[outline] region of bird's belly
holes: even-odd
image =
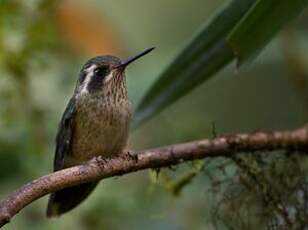
[[[100,109],[94,109],[87,111],[80,112],[77,114],[73,140],[72,144],[71,161],[74,164],[86,161],[96,156],[102,156],[106,157],[118,154],[122,152],[126,145],[128,136],[130,116],[131,116],[129,108],[121,107],[119,108],[113,108],[112,110]]]

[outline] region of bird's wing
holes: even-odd
[[[54,162],[54,171],[58,170],[63,169],[64,165],[65,155],[69,154],[72,141],[74,124],[74,117],[76,110],[74,97],[72,98],[71,98],[66,108],[59,125],[58,132],[56,138],[56,146]]]

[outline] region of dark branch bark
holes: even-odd
[[[186,161],[211,157],[229,157],[240,152],[249,152],[275,150],[297,150],[308,151],[308,127],[297,129],[298,130],[277,132],[259,132],[248,134],[241,134],[231,135],[191,142],[178,144],[147,150],[124,153],[116,157],[108,159],[102,159],[98,158],[90,161],[82,165],[69,168],[41,177],[23,186],[11,194],[4,200],[0,204],[0,227],[9,222],[13,216],[17,214],[21,209],[35,200],[49,193],[71,186],[83,183],[100,180],[105,178],[124,174],[144,169],[164,167],[174,165]]]

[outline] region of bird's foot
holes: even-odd
[[[106,158],[102,156],[97,156],[95,157],[91,160],[91,161],[95,163],[101,165],[99,166],[103,166],[108,162],[108,158]]]
[[[132,153],[129,151],[127,151],[124,153],[126,156],[127,157],[130,159],[135,160],[133,161],[138,162],[138,158],[137,154]]]

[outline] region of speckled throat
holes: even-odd
[[[70,155],[66,161],[66,166],[76,164],[90,159],[96,156],[109,156],[121,153],[125,147],[127,142],[130,122],[131,118],[131,106],[128,98],[125,78],[124,73],[117,73],[115,73],[111,80],[101,86],[102,88],[92,92],[81,93],[79,92],[75,93],[76,107],[76,114],[74,127],[74,136]]]

